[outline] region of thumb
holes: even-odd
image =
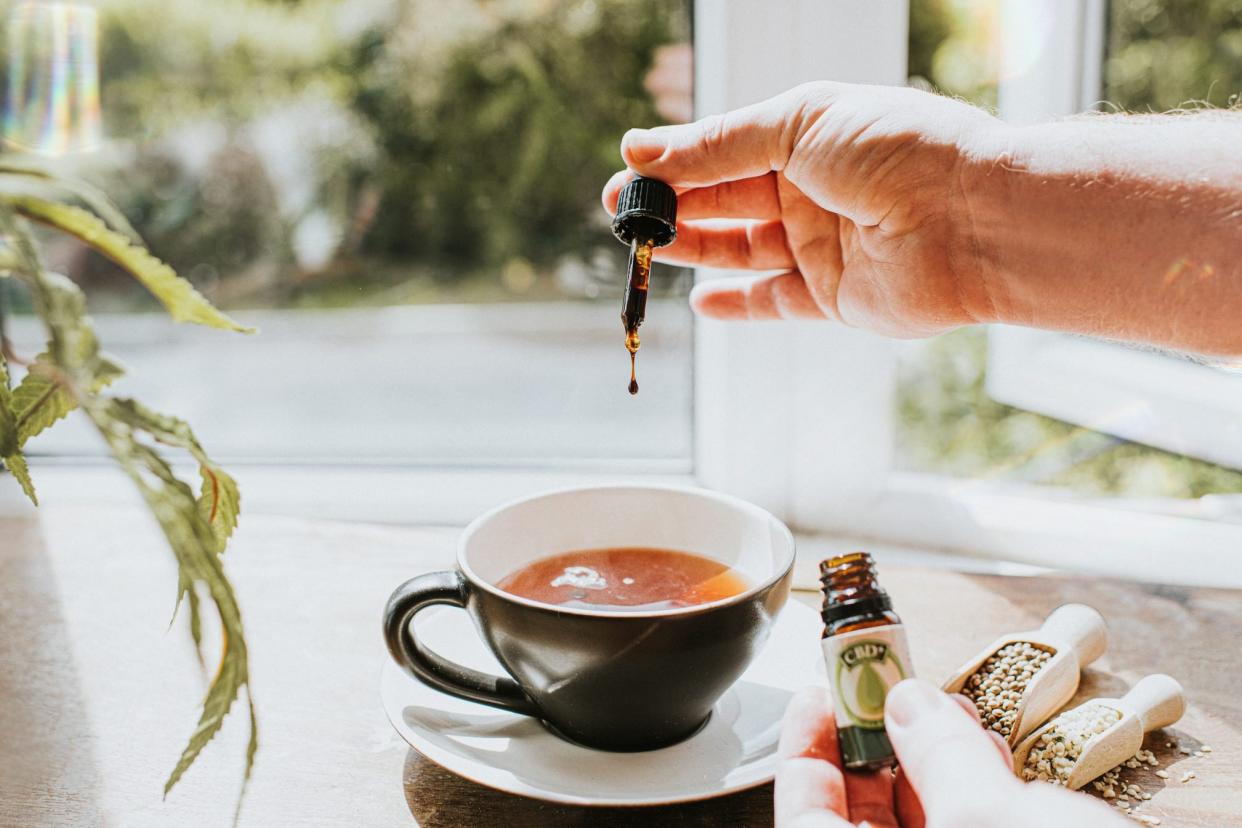
[[[627,165],[641,175],[657,178],[675,187],[699,187],[757,176],[785,168],[808,110],[806,103],[823,84],[807,84],[756,104],[719,115],[710,116],[689,124],[630,130],[622,139],[622,155]]]
[[[975,718],[927,680],[911,679],[899,683],[890,690],[885,703],[885,723],[887,732],[903,771],[918,796],[929,825],[984,825],[1009,810],[1007,802],[1023,788],[988,735]]]

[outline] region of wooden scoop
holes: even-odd
[[[1103,655],[1107,645],[1107,628],[1101,615],[1093,608],[1080,604],[1066,604],[1054,609],[1039,629],[1002,636],[983,649],[942,685],[945,692],[960,693],[967,681],[989,657],[1003,647],[1016,642],[1028,642],[1050,651],[1053,655],[1034,675],[1026,687],[1018,703],[1016,715],[1007,740],[1011,747],[1015,746],[1030,732],[1044,723],[1072,698],[1078,687],[1081,669]]]
[[[1098,705],[1121,712],[1121,718],[1107,729],[1089,739],[1084,746],[1069,775],[1066,787],[1078,789],[1135,755],[1141,748],[1144,737],[1147,732],[1171,725],[1180,719],[1186,708],[1183,687],[1169,675],[1155,674],[1143,678],[1120,699],[1099,698],[1088,701],[1074,709]],[[1025,738],[1014,753],[1014,770],[1020,775],[1030,752],[1041,734],[1057,723],[1055,718]]]

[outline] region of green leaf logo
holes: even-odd
[[[909,674],[903,661],[904,643],[894,649],[894,641],[900,641],[893,633],[882,631],[873,633],[869,631],[866,638],[849,639],[837,645],[843,647],[835,656],[836,665],[833,674],[834,693],[839,703],[838,714],[852,725],[866,729],[883,729],[884,705],[888,689]]]
[[[864,662],[861,668],[856,691],[859,711],[863,715],[869,718],[882,717],[886,693],[888,688],[875,669],[872,662]]]

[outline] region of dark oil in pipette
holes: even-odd
[[[639,389],[636,377],[636,355],[641,343],[637,329],[644,319],[654,243],[651,239],[636,238],[632,241],[627,270],[627,280],[622,318],[623,326],[625,330],[625,346],[630,355],[631,363],[631,374],[628,390],[631,395],[637,394]]]

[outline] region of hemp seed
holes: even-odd
[[[1103,732],[1121,719],[1121,712],[1099,704],[1076,708],[1060,715],[1040,735],[1028,754],[1021,776],[1028,781],[1039,780],[1062,786],[1067,784],[1072,770],[1084,747],[1091,738]],[[1121,785],[1118,804],[1127,804],[1125,797],[1139,795],[1138,787]],[[1105,797],[1113,786],[1106,781]]]
[[[1028,642],[1014,642],[999,649],[985,660],[963,686],[962,693],[974,702],[984,726],[1007,738],[1011,733],[1024,692],[1033,677],[1052,658],[1052,652]]]

